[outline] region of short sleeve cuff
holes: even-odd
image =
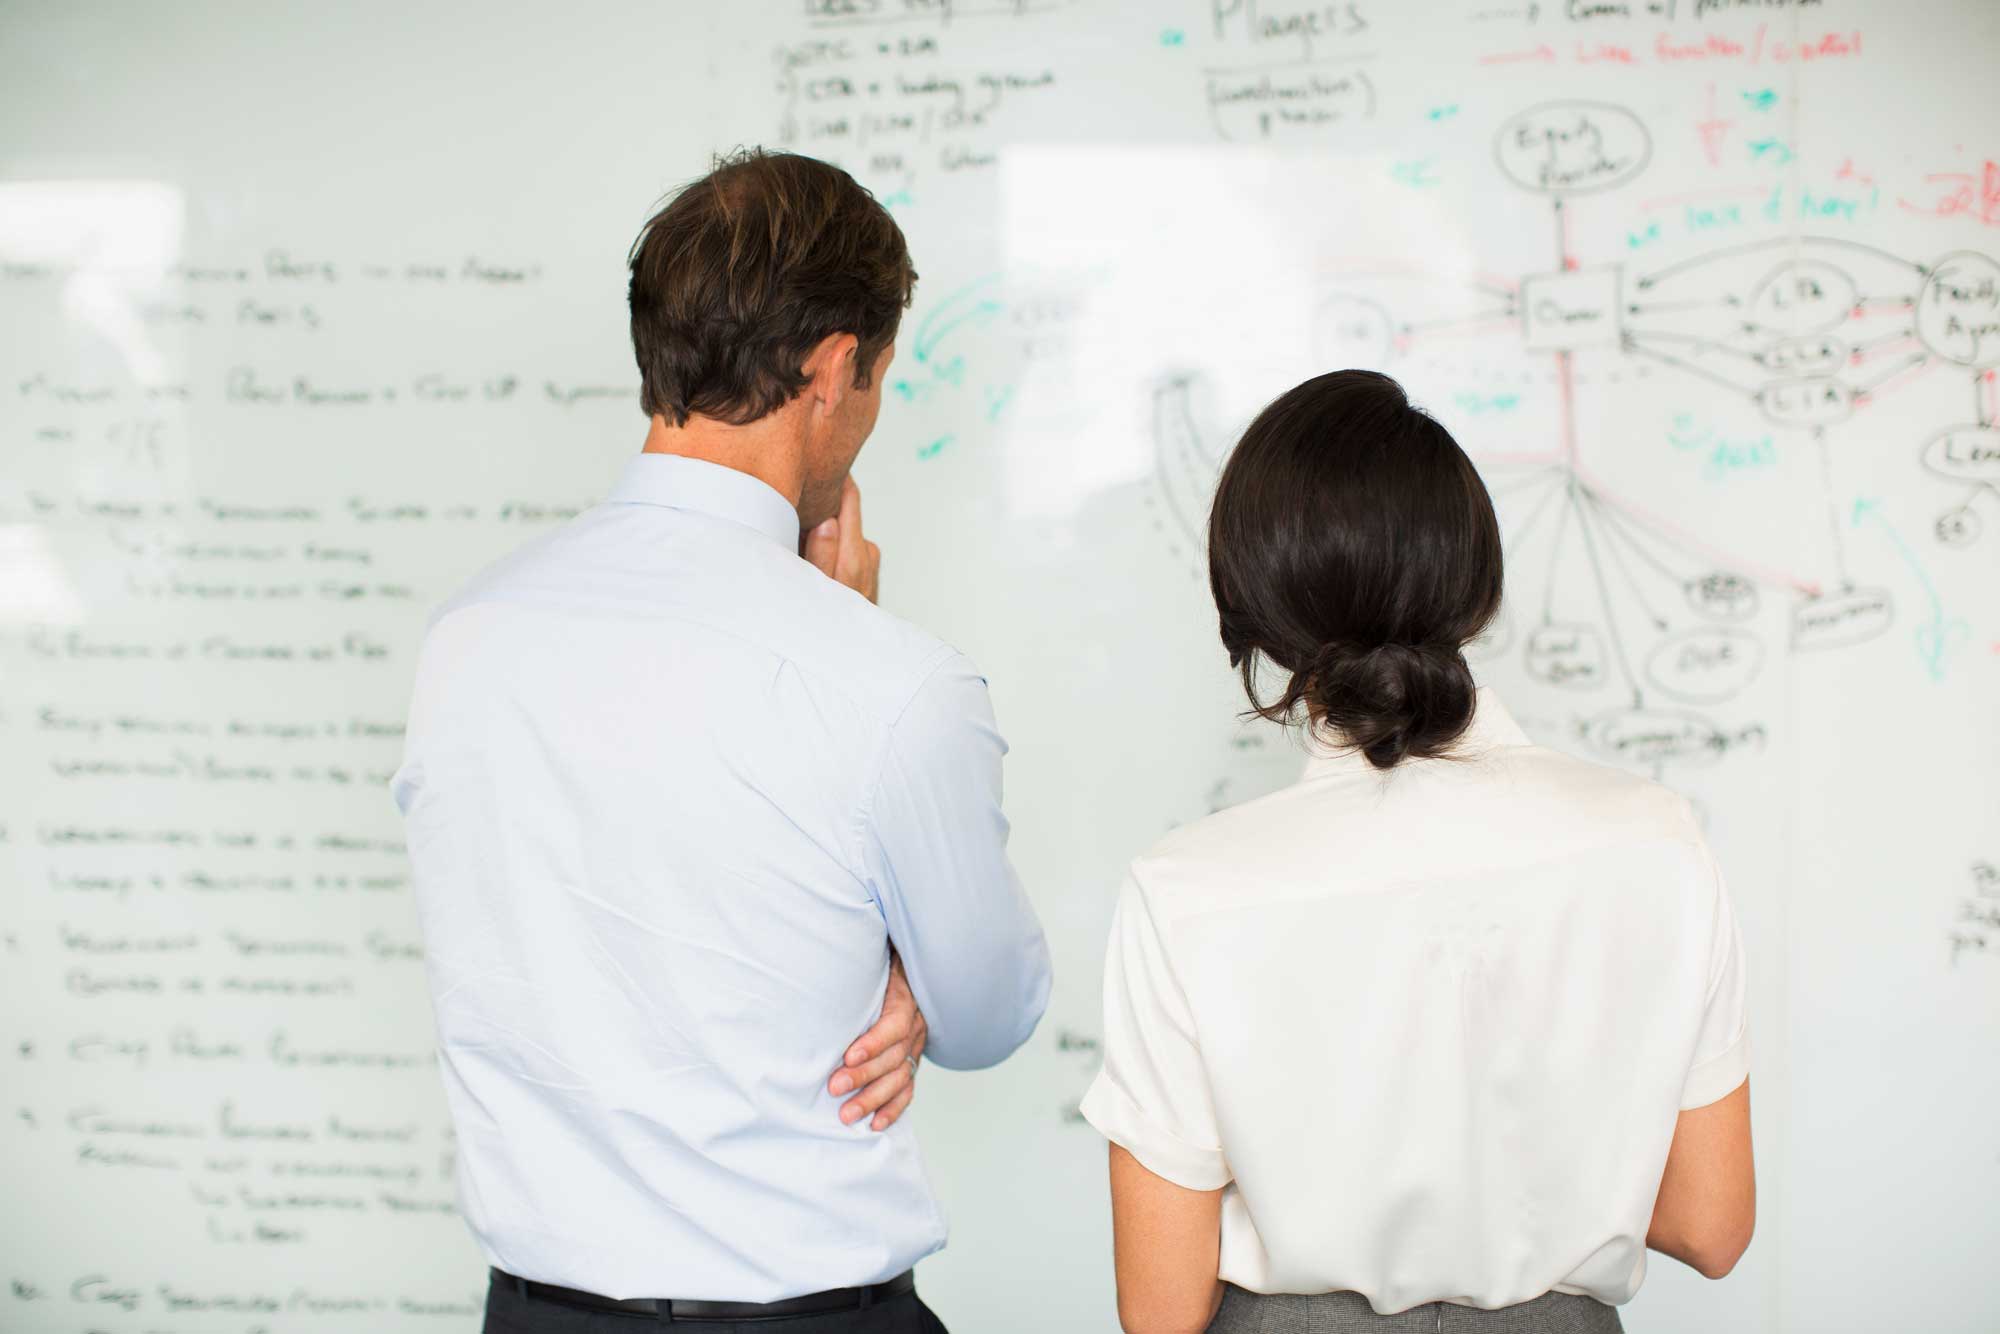
[[[1153,1174],[1184,1188],[1202,1191],[1218,1189],[1230,1183],[1232,1175],[1222,1150],[1187,1143],[1146,1114],[1107,1073],[1100,1072],[1080,1103],[1082,1115],[1101,1135],[1125,1149]]]
[[[1749,1077],[1749,1036],[1746,1029],[1732,1045],[1719,1054],[1696,1065],[1691,1069],[1685,1083],[1681,1103],[1682,1111],[1710,1105],[1733,1092]]]

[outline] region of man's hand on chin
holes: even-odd
[[[829,577],[858,592],[872,602],[877,601],[881,555],[879,547],[864,535],[859,487],[850,477],[845,480],[838,514],[802,535],[800,552],[802,556]]]
[[[881,1132],[897,1121],[913,1099],[915,1071],[927,1039],[927,1024],[918,1009],[899,958],[892,949],[889,981],[880,1020],[849,1047],[842,1066],[830,1078],[828,1090],[837,1097],[853,1094],[840,1108],[841,1121],[851,1125],[872,1113],[871,1130]]]

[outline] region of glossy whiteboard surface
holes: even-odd
[[[1243,725],[1201,576],[1200,519],[1219,461],[1256,408],[1309,373],[1361,365],[1398,375],[1482,463],[1509,535],[1509,602],[1477,665],[1538,740],[1658,777],[1694,799],[1731,881],[1750,953],[1761,1214],[1737,1274],[1711,1285],[1663,1258],[1625,1319],[1634,1331],[1993,1330],[2000,1227],[2000,594],[2000,11],[1982,2],[1630,2],[777,0],[735,4],[8,5],[0,32],[0,1191],[0,1329],[31,1331],[473,1331],[484,1273],[458,1217],[400,830],[385,791],[424,610],[475,569],[599,497],[643,434],[624,320],[624,252],[658,196],[736,143],[792,146],[851,168],[902,220],[922,276],[861,477],[888,606],[966,649],[988,673],[1004,730],[1017,861],[1052,935],[1058,990],[1037,1037],[999,1072],[924,1075],[915,1113],[955,1234],[922,1289],[955,1331],[1113,1329],[1103,1144],[1073,1110],[1094,1068],[1101,946],[1122,864],[1171,827],[1291,780],[1299,755],[1281,733]]]

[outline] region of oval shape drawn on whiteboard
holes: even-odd
[[[1705,627],[1670,634],[1647,658],[1646,674],[1650,683],[1669,696],[1685,702],[1710,704],[1722,702],[1740,692],[1755,678],[1763,665],[1765,650],[1762,641],[1742,629]]]
[[[1759,323],[1800,333],[1810,333],[1832,328],[1849,317],[1856,307],[1860,295],[1853,277],[1826,261],[1811,259],[1788,260],[1769,273],[1752,292],[1747,317]]]
[[[1651,158],[1651,138],[1645,126],[1633,112],[1619,106],[1580,100],[1565,100],[1542,104],[1517,114],[1504,122],[1495,138],[1495,160],[1501,171],[1515,184],[1538,193],[1554,195],[1582,194],[1614,188],[1636,178]]]
[[[1821,335],[1780,339],[1754,355],[1756,360],[1768,369],[1788,376],[1813,376],[1834,374],[1845,366],[1851,353],[1847,344],[1838,338]]]
[[[1810,377],[1768,382],[1759,389],[1757,399],[1767,418],[1777,424],[1787,426],[1824,426],[1843,420],[1852,413],[1854,398],[1851,388],[1843,381],[1828,377]]]
[[[1628,764],[1653,767],[1672,761],[1712,764],[1718,760],[1726,747],[1722,734],[1713,723],[1692,712],[1643,708],[1626,708],[1601,715],[1590,723],[1586,732],[1591,745],[1606,757]]]
[[[1553,686],[1579,690],[1598,688],[1603,682],[1607,663],[1603,637],[1595,627],[1586,624],[1553,623],[1538,626],[1528,638],[1525,649],[1525,668],[1533,678]]]
[[[1965,425],[1946,429],[1933,437],[1923,451],[1922,462],[1931,470],[1951,479],[1990,485],[2000,484],[2000,427]]]
[[[1934,532],[1939,542],[1947,547],[1962,548],[1977,542],[1983,529],[1983,522],[1969,504],[1950,510],[1939,516],[1934,525]]]
[[[1888,591],[1883,589],[1862,589],[1807,601],[1796,609],[1793,616],[1792,644],[1795,649],[1808,651],[1857,644],[1883,633],[1894,620],[1894,602]]]
[[[1390,315],[1379,303],[1356,295],[1336,292],[1328,295],[1315,306],[1312,318],[1312,336],[1314,349],[1320,363],[1325,366],[1378,370],[1389,363],[1394,353],[1395,331]]]
[[[1684,587],[1685,598],[1693,610],[1710,619],[1722,621],[1738,621],[1747,619],[1756,613],[1759,603],[1756,586],[1743,576],[1723,571],[1717,571],[1688,582]]]
[[[1914,327],[1918,339],[1929,350],[1958,365],[1979,367],[2000,365],[2000,263],[1978,252],[1955,252],[1935,261],[1915,302]]]

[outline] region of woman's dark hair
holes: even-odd
[[[805,386],[802,364],[821,339],[838,332],[856,336],[855,385],[864,389],[880,352],[893,341],[916,280],[903,234],[889,213],[845,171],[804,155],[750,149],[717,160],[709,174],[683,188],[645,225],[628,255],[630,320],[644,410],[679,426],[695,413],[737,426],[753,422],[787,403]]]
[[[1224,646],[1241,675],[1254,715],[1291,723],[1302,704],[1311,722],[1328,724],[1380,770],[1408,758],[1444,756],[1471,722],[1475,686],[1462,650],[1496,615],[1502,598],[1502,545],[1490,497],[1471,462],[1442,425],[1412,405],[1397,382],[1377,373],[1347,369],[1311,378],[1270,403],[1251,424],[1222,471],[1209,523],[1210,578]],[[1256,685],[1260,658],[1291,674],[1282,694],[1266,704]]]

